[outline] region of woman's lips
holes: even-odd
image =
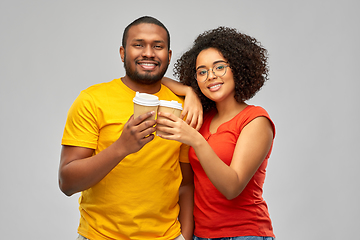
[[[223,83],[215,83],[213,84],[209,84],[211,85],[207,86],[208,89],[213,92],[219,90],[221,87]]]

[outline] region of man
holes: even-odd
[[[181,99],[160,83],[171,60],[170,39],[168,31],[164,25],[153,17],[141,17],[130,24],[124,31],[120,53],[126,72],[125,77],[105,83],[95,85],[81,92],[69,111],[62,141],[62,148],[59,172],[59,187],[68,196],[81,191],[80,210],[79,239],[157,239],[162,240],[192,238],[193,226],[192,212],[193,206],[193,189],[192,172],[187,155],[187,147],[178,142],[166,140],[154,135],[155,121],[142,121],[156,113],[150,112],[133,119],[133,99],[136,91],[157,95],[162,100],[174,100],[183,103]]]

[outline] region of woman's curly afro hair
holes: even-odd
[[[198,95],[203,105],[204,113],[216,107],[215,102],[204,96],[200,90],[195,78],[196,66],[196,60],[199,53],[204,49],[213,48],[217,49],[228,62],[234,77],[235,85],[235,99],[239,102],[243,102],[252,98],[261,88],[268,79],[267,51],[256,39],[244,34],[240,33],[235,29],[227,27],[218,27],[218,28],[204,32],[196,38],[191,49],[184,53],[177,61],[174,66],[174,76],[180,80],[185,85],[191,86]]]

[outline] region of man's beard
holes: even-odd
[[[155,83],[161,80],[165,74],[169,65],[167,61],[167,65],[162,69],[162,71],[157,74],[151,74],[151,72],[147,73],[141,74],[136,69],[131,69],[131,63],[127,64],[126,52],[125,54],[124,57],[124,66],[126,73],[127,76],[134,81],[138,83],[143,84],[150,85]]]

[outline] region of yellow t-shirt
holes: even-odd
[[[81,217],[78,232],[85,237],[91,239],[156,239],[163,240],[173,239],[180,235],[180,224],[177,219],[179,213],[178,196],[178,191],[182,178],[179,161],[188,163],[188,147],[176,141],[165,140],[159,137],[155,136],[154,140],[147,144],[138,152],[127,156],[103,179],[96,185],[82,192],[79,200]],[[71,107],[69,111],[62,141],[63,145],[79,146],[94,149],[96,154],[105,149],[118,139],[122,132],[124,125],[133,113],[133,98],[136,93],[122,83],[121,79],[115,79],[110,82],[95,85],[81,92]],[[183,99],[178,97],[162,84],[161,90],[155,94],[161,100],[174,100],[183,103]]]

